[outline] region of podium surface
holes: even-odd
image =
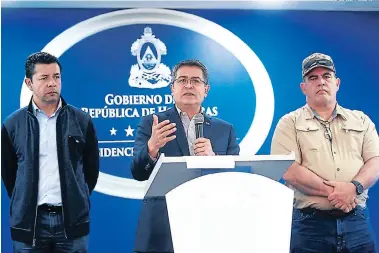
[[[245,172],[247,173],[261,175],[276,181],[280,180],[282,176],[295,159],[294,153],[287,155],[266,155],[244,156],[206,156],[200,157],[194,156],[172,157],[167,157],[163,154],[161,154],[145,186],[145,197],[163,196],[171,190],[184,183],[193,179],[209,174],[224,172]],[[222,159],[223,164],[228,166],[221,167],[219,160]],[[188,168],[187,164],[197,166]]]
[[[166,200],[174,250],[175,253],[231,253],[288,253],[290,249],[290,243],[292,215],[293,191],[280,183],[259,175],[236,172],[226,172],[213,174],[200,177],[185,183],[166,194]]]
[[[277,182],[294,161],[294,153],[287,155],[237,156],[191,157],[165,157],[163,153],[158,160],[149,179],[146,184],[145,197],[165,197],[166,201],[172,240],[175,253],[228,253],[233,252],[248,253],[289,253],[290,243],[293,201],[293,191],[281,183]]]

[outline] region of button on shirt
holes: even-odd
[[[54,205],[61,205],[62,201],[61,196],[60,179],[58,163],[56,139],[56,126],[57,116],[62,106],[62,102],[60,101],[56,111],[49,118],[45,113],[45,112],[39,109],[33,100],[33,111],[39,123],[39,170],[38,193],[38,198],[37,205],[47,204]]]
[[[362,166],[371,158],[379,156],[379,138],[374,124],[367,115],[360,111],[350,110],[337,105],[334,113],[330,120],[326,121],[322,119],[307,105],[282,117],[276,127],[271,146],[271,154],[287,154],[292,151],[295,153],[295,161],[308,169],[325,180],[334,180],[344,182],[350,182],[359,172]],[[297,208],[313,207],[319,209],[325,210],[334,208],[330,201],[325,197],[307,195],[291,186],[290,186],[295,192],[295,202],[294,206]],[[359,205],[365,206],[368,195],[368,189],[362,194],[357,197]]]
[[[187,139],[190,155],[193,156],[195,155],[194,148],[194,143],[196,139],[195,127],[195,123],[193,119],[191,121],[187,113],[182,111],[177,107],[176,108],[180,116],[184,129]]]

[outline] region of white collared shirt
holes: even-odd
[[[184,129],[187,139],[190,155],[193,156],[195,155],[194,148],[194,143],[196,139],[195,124],[194,119],[190,120],[188,115],[187,113],[182,111],[175,105],[176,108],[180,116]]]
[[[49,117],[32,101],[34,115],[37,117],[39,124],[39,170],[38,193],[37,205],[47,204],[54,205],[61,205],[62,201],[61,194],[60,179],[58,161],[57,152],[56,125],[57,117],[62,106],[62,101],[60,100],[56,111]]]

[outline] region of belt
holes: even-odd
[[[62,206],[56,206],[47,204],[43,204],[37,207],[39,208],[37,209],[42,210],[47,212],[51,212],[58,213],[62,212]]]
[[[313,214],[318,217],[332,218],[336,218],[338,219],[346,217],[355,212],[356,209],[352,209],[350,212],[346,213],[339,209],[323,210],[318,209],[309,207],[306,208],[300,209],[298,209],[302,212],[308,214]]]

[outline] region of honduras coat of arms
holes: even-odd
[[[152,30],[149,26],[144,29],[144,34],[132,44],[131,51],[132,55],[137,57],[137,64],[132,65],[130,72],[129,83],[130,87],[144,88],[148,88],[152,89],[165,87],[169,85],[171,81],[171,72],[169,68],[161,62],[161,56],[167,54],[167,49],[164,43],[153,35]]]

